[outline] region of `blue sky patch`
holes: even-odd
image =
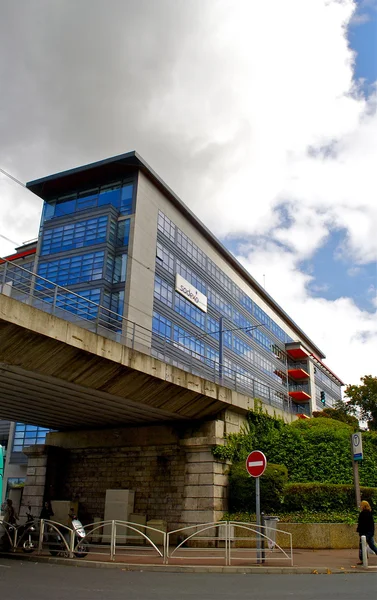
[[[332,231],[325,244],[320,248],[310,260],[302,261],[299,265],[300,270],[312,276],[313,280],[308,286],[308,291],[312,297],[321,297],[331,301],[341,297],[351,297],[360,309],[370,312],[374,311],[373,299],[376,293],[376,264],[357,265],[345,257],[341,258],[339,249],[346,241],[346,234],[345,230]]]

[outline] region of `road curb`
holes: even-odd
[[[299,567],[275,567],[253,566],[249,567],[243,566],[223,566],[201,565],[163,565],[141,564],[132,564],[120,562],[112,562],[90,561],[82,559],[74,559],[32,555],[0,553],[0,557],[27,562],[37,562],[86,568],[113,569],[119,569],[125,571],[136,571],[183,573],[217,573],[240,574],[298,574],[338,575],[343,574],[376,572],[377,567],[338,568],[317,567],[313,566]]]

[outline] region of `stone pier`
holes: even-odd
[[[75,500],[79,502],[81,516],[85,522],[93,522],[95,518],[103,519],[106,489],[130,489],[135,491],[135,513],[146,515],[147,519],[161,519],[166,521],[170,530],[192,524],[219,520],[227,509],[227,472],[229,465],[214,458],[212,450],[215,445],[223,443],[226,430],[226,420],[220,419],[199,424],[181,425],[163,425],[102,430],[51,433],[47,436],[46,445],[25,448],[28,459],[27,477],[22,504],[31,505],[33,514],[39,514],[44,499],[57,500]]]

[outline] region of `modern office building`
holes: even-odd
[[[334,404],[341,396],[341,381],[323,362],[324,354],[307,335],[223,246],[136,152],[126,154],[29,182],[27,188],[43,199],[44,205],[34,267],[39,275],[64,287],[58,299],[59,306],[74,313],[80,313],[85,302],[93,320],[97,318],[98,304],[122,316],[125,321],[119,321],[119,331],[125,326],[126,319],[150,331],[151,354],[206,377],[210,372],[227,386],[239,389],[247,394],[282,410],[306,415]],[[81,296],[80,307],[70,291]]]

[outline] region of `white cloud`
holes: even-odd
[[[311,277],[299,270],[300,260],[311,258],[335,230],[344,229],[346,241],[340,251],[351,262],[350,269],[377,260],[377,209],[374,172],[377,161],[377,95],[365,100],[353,79],[355,56],[347,42],[347,30],[357,6],[352,0],[267,0],[258,3],[247,0],[158,0],[159,11],[152,10],[150,1],[111,0],[112,11],[86,0],[77,4],[74,23],[67,3],[40,0],[38,12],[25,0],[10,5],[2,16],[0,75],[3,85],[0,109],[9,117],[0,121],[0,165],[24,181],[135,148],[217,235],[256,243],[247,261],[255,277],[266,272],[266,288],[327,353],[330,366],[352,378],[353,384],[368,370],[373,371],[371,357],[376,354],[374,338],[357,335],[375,327],[376,315],[361,311],[350,299],[340,298],[334,302],[311,298],[306,289]],[[41,202],[0,178],[1,208],[0,233],[20,242],[37,234]],[[11,246],[0,238],[0,252],[11,253]],[[13,55],[12,70],[6,56]]]
[[[377,323],[376,314],[359,309],[350,298],[341,297],[334,301],[329,301],[323,298],[313,298],[308,293],[307,286],[311,281],[311,276],[301,273],[297,268],[297,255],[277,247],[273,249],[270,244],[257,248],[251,247],[249,254],[243,246],[243,255],[239,257],[244,265],[263,286],[264,280],[266,290],[294,319],[297,323],[327,356],[326,364],[346,383],[358,383],[362,374],[375,374],[375,362],[377,354]]]

